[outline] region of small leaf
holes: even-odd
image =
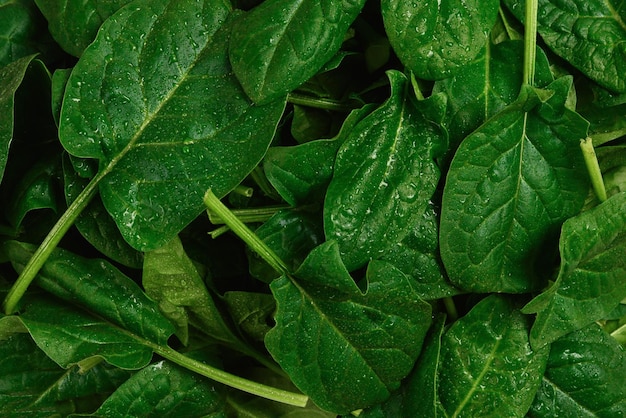
[[[234,26],[230,49],[230,59],[235,73],[249,97],[257,104],[263,104],[284,96],[313,76],[337,53],[344,39],[347,30],[364,5],[364,0],[323,1],[311,0],[266,0],[250,12],[241,16]]]
[[[381,4],[385,28],[391,44],[400,59],[417,77],[432,80],[445,78],[451,75],[458,69],[472,60],[482,49],[496,20],[499,2],[495,0],[446,0],[423,2],[412,0],[384,0]]]
[[[524,307],[524,313],[538,313],[531,334],[532,347],[539,347],[549,343],[564,335],[606,317],[626,296],[626,258],[622,256],[626,250],[626,193],[619,193],[598,206],[566,221],[562,228],[560,247],[562,260],[558,278],[554,284]]]
[[[284,101],[254,107],[241,89],[228,64],[227,46],[230,23],[224,23],[231,11],[227,0],[180,1],[166,0],[143,0],[120,10],[103,24],[94,43],[87,48],[74,68],[67,84],[59,130],[62,145],[74,156],[99,159],[99,190],[106,209],[112,215],[125,239],[137,250],[151,250],[163,246],[203,211],[202,197],[209,187],[219,196],[223,196],[241,182],[258,163],[267,150],[284,107]]]
[[[619,92],[626,92],[626,34],[626,10],[621,2],[613,0],[595,0],[564,2],[552,0],[539,0],[537,21],[539,34],[551,50],[563,58],[590,78],[607,88]],[[506,0],[505,3],[518,19],[524,21],[525,1]]]
[[[324,204],[324,226],[327,239],[337,241],[346,267],[351,270],[361,267],[371,259],[379,258],[387,249],[404,238],[423,214],[436,188],[440,173],[434,159],[445,145],[445,132],[430,116],[431,112],[441,119],[445,109],[445,100],[443,96],[434,96],[418,103],[411,95],[410,85],[404,74],[392,70],[388,74],[392,86],[391,97],[380,107],[358,123],[338,152],[332,180],[328,187]]]
[[[561,337],[552,343],[546,370],[539,390],[528,414],[532,418],[565,416],[578,417],[619,417],[626,409],[626,386],[623,381],[626,374],[626,355],[624,349],[618,343],[594,323],[584,328]]]
[[[549,348],[545,347],[537,351],[531,349],[528,337],[530,325],[526,317],[513,307],[513,304],[501,296],[494,295],[486,298],[480,302],[465,316],[453,324],[444,336],[442,341],[438,389],[439,399],[449,416],[499,416],[522,417],[529,408],[540,384],[548,358]]]
[[[580,211],[588,191],[588,181],[579,147],[579,141],[586,136],[587,123],[578,115],[564,107],[572,79],[560,78],[548,87],[555,94],[546,102],[539,106],[541,91],[532,91],[526,86],[518,100],[497,114],[463,141],[451,164],[443,194],[440,233],[441,256],[451,281],[461,289],[478,292],[526,292],[539,287],[542,281],[534,267],[545,243],[553,238],[562,222]]]
[[[342,264],[337,244],[331,240],[312,251],[295,275],[295,279],[282,276],[270,285],[277,303],[276,325],[266,336],[265,343],[271,354],[288,374],[296,386],[309,396],[320,407],[332,412],[345,413],[384,401],[410,371],[419,353],[422,341],[430,324],[431,306],[422,301],[412,289],[408,279],[398,270],[390,269],[384,277],[368,274],[366,291],[362,292],[356,285]]]

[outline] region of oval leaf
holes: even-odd
[[[59,134],[63,146],[73,155],[98,159],[100,163],[100,192],[104,205],[114,218],[124,237],[132,246],[140,250],[159,249],[203,211],[202,196],[209,187],[219,196],[223,196],[240,182],[258,163],[266,151],[284,107],[284,101],[264,106],[253,106],[239,86],[228,64],[227,49],[229,25],[223,23],[229,15],[230,7],[225,0],[184,1],[146,0],[122,9],[103,24],[96,40],[84,53],[74,69],[67,84],[60,122]]]
[[[490,31],[496,20],[499,4],[498,0],[445,0],[420,2],[413,0],[383,0],[382,5],[382,15],[390,43],[402,62],[418,77],[433,80],[446,78],[459,68],[472,60],[484,46]]]
[[[266,0],[236,22],[234,26],[230,49],[230,58],[234,71],[246,92],[256,104],[266,103],[283,96],[303,83],[317,73],[338,51],[344,39],[347,30],[364,5],[365,0]]]

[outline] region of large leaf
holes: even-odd
[[[189,0],[146,0],[122,9],[104,23],[96,39],[84,53],[71,74],[66,90],[60,123],[60,138],[64,147],[73,155],[98,159],[100,164],[100,193],[105,206],[114,218],[124,237],[134,247],[141,250],[156,249],[165,244],[202,211],[202,195],[209,188],[222,197],[240,182],[262,158],[270,142],[285,102],[253,107],[231,72],[227,55],[229,24],[224,24],[231,10],[225,0],[206,0],[199,3]]]
[[[531,301],[524,309],[524,313],[537,313],[537,317],[531,333],[532,346],[539,346],[549,343],[566,334],[605,317],[626,297],[626,217],[626,193],[619,193],[595,208],[570,219],[564,223],[561,234],[560,249],[562,260],[558,278],[550,288]]]
[[[78,1],[64,0],[51,1],[43,0],[34,0],[49,23],[49,30],[58,44],[67,52],[75,56],[79,57],[87,46],[94,40],[97,32],[101,25],[106,19],[131,0],[82,0]]]
[[[337,240],[346,267],[351,270],[361,267],[369,260],[380,257],[385,250],[403,239],[424,213],[437,185],[440,173],[434,159],[443,149],[446,138],[442,128],[437,124],[445,111],[445,98],[440,95],[418,102],[412,95],[410,84],[404,74],[391,70],[388,74],[391,84],[391,97],[379,108],[360,121],[351,131],[346,141],[338,151],[332,179],[328,187],[324,204],[324,226],[327,239]]]
[[[546,370],[542,383],[528,415],[530,417],[555,417],[559,416],[584,417],[619,417],[626,409],[626,386],[623,381],[626,374],[626,355],[624,349],[618,343],[594,323],[580,330],[560,338],[552,343]]]
[[[557,54],[564,58],[590,78],[609,89],[620,92],[626,92],[626,28],[626,9],[619,0],[583,0],[565,2],[554,0],[538,0],[538,31],[545,43]],[[506,0],[505,3],[518,18],[523,21],[525,14],[525,1]]]
[[[570,78],[560,78],[549,86],[552,97],[542,105],[538,103],[546,91],[536,91],[526,86],[517,101],[500,112],[463,141],[451,164],[443,194],[440,235],[441,256],[452,282],[462,289],[480,292],[525,292],[538,287],[542,283],[535,269],[536,258],[541,254],[542,248],[556,233],[562,222],[580,210],[588,191],[587,181],[578,142],[586,136],[587,123],[578,115],[564,107],[571,84]]]
[[[492,416],[522,417],[530,407],[541,380],[547,362],[549,349],[545,347],[537,351],[531,349],[529,339],[530,321],[505,298],[497,294],[480,301],[466,316],[455,322],[445,334],[442,340],[438,388],[439,400],[449,416],[487,417]],[[429,400],[429,408],[433,407]]]
[[[37,44],[45,38],[45,21],[37,9],[33,0],[3,0],[0,4],[0,68],[24,57],[39,52],[42,44]]]
[[[364,0],[267,0],[242,17],[235,23],[230,50],[230,57],[235,73],[249,96],[257,103],[265,103],[287,94],[317,73],[338,51],[344,39],[347,30],[364,5]]]
[[[450,76],[455,70],[468,63],[478,54],[485,44],[490,31],[496,20],[499,2],[495,0],[446,0],[418,2],[414,0],[383,0],[382,5],[382,14],[389,41],[402,62],[420,78],[431,79],[441,79]]]
[[[266,336],[265,343],[270,352],[300,390],[311,397],[316,404],[326,410],[343,413],[384,401],[410,371],[419,353],[422,342],[430,324],[430,305],[420,300],[406,277],[396,269],[388,269],[385,275],[368,275],[366,291],[362,292],[350,276],[342,263],[337,243],[330,241],[314,249],[295,274],[296,279],[283,276],[270,285],[277,302],[276,325]]]

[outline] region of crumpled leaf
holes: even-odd
[[[223,196],[243,180],[261,159],[268,147],[284,107],[284,101],[253,107],[232,73],[226,53],[231,23],[224,23],[232,11],[227,0],[182,1],[164,0],[142,0],[120,10],[104,23],[95,41],[86,49],[73,71],[67,84],[60,122],[59,135],[63,146],[74,156],[99,159],[99,191],[106,209],[112,215],[125,239],[137,250],[151,250],[163,246],[203,211],[202,196],[209,187],[219,196]]]
[[[581,209],[588,191],[588,180],[578,142],[585,137],[588,124],[579,115],[564,107],[571,84],[571,78],[561,78],[552,83],[547,90],[537,91],[525,86],[518,100],[497,114],[462,142],[451,164],[443,194],[440,231],[441,256],[451,281],[461,289],[477,292],[526,292],[537,288],[544,283],[535,268],[536,260],[545,244],[555,236],[561,223]]]
[[[368,275],[365,292],[358,288],[342,263],[337,243],[330,241],[313,250],[292,278],[283,276],[271,283],[271,289],[277,302],[276,326],[266,334],[265,343],[271,354],[292,379],[293,383],[323,409],[338,413],[345,413],[384,401],[413,367],[431,320],[431,307],[419,298],[404,275],[396,269],[389,268],[384,275]]]
[[[531,341],[534,347],[543,346],[570,332],[574,331],[605,317],[626,297],[626,236],[626,193],[618,193],[598,206],[566,221],[563,225],[561,234],[560,249],[562,259],[559,274],[554,284],[524,307],[524,313],[538,313],[531,332]]]

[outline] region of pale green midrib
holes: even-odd
[[[484,121],[488,120],[490,111],[489,91],[491,90],[490,75],[490,69],[491,47],[491,40],[487,39],[486,51],[485,56],[485,84],[484,88],[483,93],[485,99],[484,114]]]
[[[600,416],[595,413],[596,412],[590,410],[585,406],[580,403],[575,399],[571,397],[570,393],[563,391],[559,386],[544,375],[542,380],[552,387],[553,387],[556,392],[562,394],[566,399],[570,399],[575,405],[579,406],[582,411],[589,413],[589,416],[596,417]]]
[[[620,26],[625,32],[626,30],[626,23],[622,18],[617,12],[609,0],[604,0],[604,3],[607,8],[615,20]]]
[[[499,339],[497,339],[489,355],[488,359],[480,373],[468,391],[465,397],[458,406],[454,412],[451,417],[454,418],[458,417],[460,413],[462,413],[465,406],[470,402],[471,398],[477,390],[480,383],[489,370],[489,368],[495,357],[495,353],[498,349],[503,340],[501,336]]]

